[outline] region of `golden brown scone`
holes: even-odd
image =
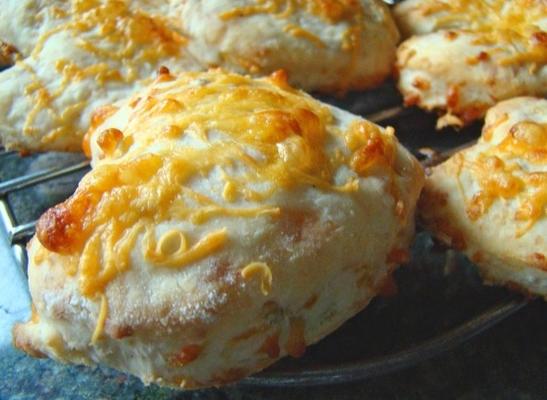
[[[401,44],[397,53],[398,84],[407,105],[417,105],[425,109],[442,111],[446,115],[439,120],[438,126],[453,125],[463,125],[484,116],[486,110],[499,101],[518,96],[547,96],[547,3],[543,0],[479,0],[475,1],[461,0],[407,0],[395,7],[394,14],[403,35],[410,38]]]
[[[258,75],[266,75],[278,69],[286,69],[292,84],[310,91],[338,92],[369,87],[378,84],[390,73],[399,36],[389,10],[378,0],[267,1],[251,0],[228,1],[210,0],[169,2],[105,0],[73,0],[67,8],[67,2],[58,0],[23,0],[9,2],[0,9],[0,39],[20,50],[22,58],[14,67],[0,75],[0,142],[7,148],[35,151],[54,150],[79,151],[82,136],[88,126],[92,110],[125,97],[149,83],[155,71],[164,65],[174,72],[209,69],[213,65],[234,71]]]
[[[522,97],[502,102],[488,111],[482,135],[477,144],[455,155],[443,164],[433,168],[427,179],[420,203],[420,214],[425,224],[440,240],[464,252],[479,268],[486,282],[519,288],[529,293],[547,298],[547,100],[528,97]]]
[[[29,246],[29,281],[34,307],[33,319],[14,328],[14,345],[33,355],[47,356],[63,361],[87,364],[102,363],[140,377],[143,381],[190,388],[224,384],[254,373],[288,354],[296,356],[365,307],[405,257],[412,236],[415,204],[423,183],[422,167],[397,141],[391,128],[383,129],[356,116],[321,103],[287,85],[283,72],[260,80],[218,71],[185,74],[175,77],[165,71],[151,87],[98,113],[88,137],[94,165],[71,198],[45,213]]]

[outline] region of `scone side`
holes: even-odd
[[[528,177],[540,179],[545,170],[544,148],[547,104],[545,100],[528,97],[521,97],[502,102],[488,111],[481,138],[477,144],[460,152],[442,164],[431,169],[420,202],[420,216],[424,225],[442,242],[465,253],[478,267],[486,282],[516,288],[524,292],[545,297],[547,281],[547,244],[545,237],[547,222],[541,208],[531,213],[523,208],[527,204],[541,204],[541,187],[521,187]],[[490,187],[494,194],[493,200],[483,200],[488,175],[498,176],[500,169],[504,171]]]

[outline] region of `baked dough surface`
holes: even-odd
[[[494,0],[407,0],[394,7],[394,15],[403,36],[407,38],[399,47],[397,54],[398,85],[407,105],[416,105],[428,110],[438,110],[446,114],[439,121],[439,127],[447,125],[462,125],[483,117],[488,108],[503,100],[519,96],[547,96],[547,3],[543,0],[518,0],[514,1]]]
[[[19,51],[19,61],[10,69],[0,74],[0,141],[6,148],[30,151],[60,150],[81,151],[81,138],[88,127],[91,112],[98,107],[122,99],[151,82],[162,65],[174,72],[204,70],[212,67],[221,67],[236,72],[263,76],[280,69],[286,69],[291,83],[305,90],[336,93],[365,88],[379,84],[391,71],[399,35],[389,10],[380,0],[324,0],[318,1],[206,0],[168,1],[74,0],[70,2],[55,0],[22,0],[5,2],[0,10],[0,41],[6,44],[0,52],[0,58],[7,58],[7,45]]]
[[[165,70],[152,86],[98,112],[87,138],[94,165],[71,198],[45,213],[29,246],[29,281],[34,307],[33,319],[14,328],[14,344],[31,354],[81,364],[102,363],[140,377],[145,382],[192,388],[228,383],[255,372],[288,354],[296,356],[364,308],[406,256],[413,233],[415,203],[424,181],[421,165],[398,143],[391,128],[384,129],[351,114],[319,102],[289,86],[283,73],[258,80],[218,71],[172,75]]]
[[[547,100],[527,97],[508,100],[500,103],[488,111],[482,135],[477,144],[457,154],[441,165],[433,168],[427,180],[420,202],[420,214],[424,223],[440,240],[464,252],[479,268],[485,280],[490,283],[506,285],[547,299]]]

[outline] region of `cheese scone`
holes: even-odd
[[[150,82],[155,72],[163,65],[173,72],[203,70],[213,67],[222,67],[228,70],[256,75],[266,75],[278,69],[286,69],[292,84],[309,91],[338,92],[369,87],[378,84],[390,73],[399,36],[389,10],[378,0],[267,1],[261,0],[191,0],[174,2],[103,0],[73,0],[69,2],[58,0],[23,0],[6,2],[0,9],[0,41],[20,53],[19,60],[13,68],[0,74],[0,141],[6,148],[33,151],[56,150],[81,151],[81,138],[88,127],[91,110],[126,97]]]
[[[189,37],[188,51],[208,67],[220,66],[240,73],[267,74],[279,69],[288,71],[290,83],[308,91],[337,92],[367,88],[379,84],[391,73],[399,34],[389,9],[381,0],[241,0],[236,1],[216,0],[188,0],[179,3],[175,10],[176,18],[181,20],[185,31]]]
[[[528,97],[524,97],[503,101],[488,111],[481,138],[477,144],[455,155],[443,164],[433,168],[427,179],[420,203],[420,214],[424,223],[440,240],[464,252],[478,266],[483,277],[489,283],[505,285],[547,298],[547,100]]]
[[[446,125],[463,125],[483,116],[488,109],[499,101],[519,96],[547,96],[547,3],[543,0],[517,0],[513,1],[495,0],[406,0],[395,7],[394,14],[403,35],[412,37],[401,44],[397,53],[396,69],[398,74],[398,84],[407,105],[417,105],[425,109],[443,111],[446,115],[439,120],[439,127]]]
[[[102,363],[140,377],[145,382],[192,388],[229,383],[262,369],[287,354],[296,356],[365,307],[390,276],[396,265],[404,261],[413,232],[415,204],[423,184],[423,170],[415,158],[398,143],[392,128],[385,129],[339,109],[324,104],[290,87],[281,71],[268,78],[257,79],[215,71],[174,76],[165,71],[151,87],[97,113],[86,146],[93,158],[93,167],[70,199],[46,212],[39,221],[36,235],[29,244],[29,281],[33,302],[33,319],[14,328],[14,344],[30,354],[81,364]]]
[[[6,148],[28,151],[81,151],[82,138],[89,125],[90,116],[93,109],[125,97],[151,80],[161,65],[167,65],[183,69],[199,68],[185,49],[187,40],[166,18],[135,8],[136,2],[127,2],[112,0],[89,1],[83,0],[69,2],[58,0],[23,0],[6,2],[0,9],[0,39],[10,44],[20,52],[19,60],[14,66],[0,74],[0,141]]]

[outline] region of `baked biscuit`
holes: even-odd
[[[14,66],[0,74],[0,141],[6,148],[30,151],[58,150],[63,151],[81,151],[82,138],[89,125],[90,116],[93,109],[125,97],[151,80],[159,66],[163,64],[183,69],[197,68],[197,64],[185,50],[186,38],[166,19],[151,9],[146,11],[136,7],[137,2],[126,2],[114,0],[88,0],[67,2],[58,0],[23,0],[9,2],[0,9],[0,39],[18,49],[21,54],[20,60]],[[158,7],[158,13],[165,10]]]
[[[463,125],[484,116],[486,110],[501,100],[519,96],[547,96],[547,5],[544,0],[518,0],[514,1],[492,0],[469,1],[465,0],[407,0],[395,7],[394,14],[403,35],[412,37],[401,44],[397,53],[398,84],[407,105],[416,105],[428,110],[439,110],[447,114],[439,120],[439,127],[446,125]]]
[[[398,143],[391,128],[384,129],[351,114],[319,102],[289,86],[282,72],[261,80],[217,71],[172,76],[164,70],[154,85],[102,111],[88,135],[93,166],[71,198],[46,212],[38,223],[36,235],[29,244],[29,280],[34,312],[31,320],[14,328],[14,344],[30,354],[81,364],[103,363],[157,384],[194,388],[229,383],[257,371],[286,355],[300,356],[307,346],[321,339],[363,308],[380,289],[396,266],[405,260],[413,232],[415,204],[423,183],[423,171],[418,161]]]
[[[240,73],[267,74],[280,69],[286,69],[292,84],[309,91],[334,92],[363,89],[379,84],[391,73],[399,35],[389,9],[381,0],[306,0],[302,1],[282,0],[241,0],[237,1],[215,0],[189,0],[180,3],[176,13],[190,39],[188,50],[203,64],[209,67],[220,66]]]
[[[0,75],[0,140],[6,148],[33,151],[56,150],[81,151],[81,138],[89,125],[91,111],[102,105],[124,98],[150,82],[155,72],[163,65],[173,72],[203,70],[216,66],[243,73],[266,75],[278,69],[286,69],[290,82],[308,91],[341,92],[352,89],[361,89],[378,84],[389,74],[394,60],[398,33],[388,9],[378,0],[269,1],[255,0],[223,1],[216,0],[169,2],[106,0],[81,0],[68,2],[57,0],[24,0],[7,2],[0,10],[0,40],[19,50],[21,58],[15,66]]]
[[[547,298],[547,100],[527,97],[504,101],[488,111],[482,135],[477,144],[458,153],[444,163],[433,168],[427,179],[420,203],[420,214],[424,223],[441,241],[462,251],[478,266],[486,282],[520,288],[529,293]]]

